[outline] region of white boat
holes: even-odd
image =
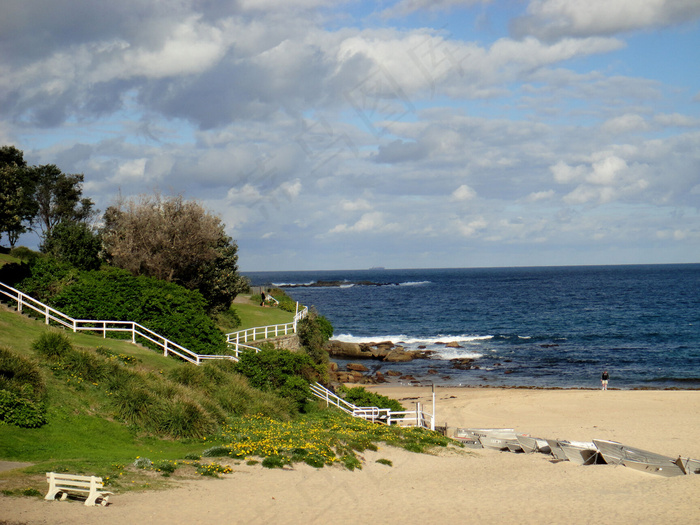
[[[581,465],[589,465],[599,463],[605,463],[594,443],[590,442],[564,441],[557,441],[569,461]]]
[[[686,474],[700,474],[700,460],[693,459],[689,458],[684,458],[679,456],[675,462],[680,468],[684,470]]]
[[[663,476],[669,477],[686,474],[686,469],[681,465],[682,458],[675,459],[671,457],[662,455],[636,448],[627,446],[617,442],[605,440],[598,440],[594,439],[593,441],[607,463],[614,465],[623,465],[638,470]],[[689,463],[690,468],[693,469],[694,463]],[[698,468],[700,468],[700,462],[698,462]]]
[[[523,451],[527,453],[538,452],[549,454],[551,453],[551,449],[549,445],[545,439],[533,437],[527,434],[518,433],[516,437]]]
[[[466,431],[476,437],[478,437],[480,442],[483,447],[498,450],[510,450],[509,446],[519,446],[514,429],[496,428],[471,428]]]
[[[560,445],[560,441],[552,439],[546,439],[546,441],[550,447],[550,451],[554,458],[561,461],[568,461],[568,458],[562,447]]]
[[[454,439],[462,443],[466,446],[470,448],[483,448],[480,441],[479,437],[469,433],[467,429],[457,428],[453,435],[453,439]]]

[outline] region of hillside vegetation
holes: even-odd
[[[362,468],[356,453],[382,441],[418,451],[437,444],[444,445],[447,440],[431,432],[376,425],[322,407],[309,392],[309,381],[323,380],[327,373],[327,353],[322,352],[322,343],[333,329],[313,314],[299,328],[304,351],[295,353],[263,345],[261,352],[244,354],[240,362],[212,361],[198,367],[121,339],[103,338],[100,334],[76,333],[52,327],[0,304],[0,460],[32,462],[31,467],[0,474],[4,494],[40,496],[45,490],[45,472],[52,471],[101,475],[115,492],[158,486],[164,483],[163,476],[184,477],[228,473],[236,461],[258,462],[270,468],[301,461],[317,467],[339,463],[348,469]],[[85,273],[74,274],[61,285],[59,279],[45,285],[51,296],[76,297],[76,302],[97,294],[79,294],[70,288]],[[260,307],[255,298],[242,310],[256,311],[256,322],[278,317],[280,310]],[[96,275],[87,273],[93,283],[99,281]]]

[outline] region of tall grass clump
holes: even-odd
[[[44,379],[38,365],[29,359],[13,352],[10,348],[4,347],[0,347],[0,390],[4,390],[12,392],[20,396],[40,401],[46,396],[46,387]]]
[[[13,352],[8,348],[0,347],[0,422],[26,428],[34,428],[42,426],[47,422],[45,405],[46,389],[45,382],[37,364],[28,359]]]
[[[44,333],[32,343],[32,349],[40,356],[50,362],[56,362],[66,357],[74,351],[69,339],[65,334],[55,330],[51,330]]]

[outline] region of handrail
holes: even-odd
[[[387,425],[414,426],[430,429],[434,429],[434,415],[428,414],[422,411],[420,403],[417,403],[416,410],[406,411],[393,411],[389,409],[383,409],[376,407],[359,407],[343,399],[319,383],[310,384],[311,391],[314,395],[322,400],[326,401],[327,406],[332,405],[355,417],[363,418],[368,421],[387,424]]]
[[[191,363],[198,365],[207,360],[221,360],[225,359],[238,361],[242,349],[260,352],[258,348],[246,345],[237,340],[232,342],[230,336],[237,333],[227,334],[227,344],[233,347],[235,355],[204,355],[196,353],[135,322],[126,321],[75,319],[53,308],[10,286],[0,282],[0,293],[8,297],[17,303],[17,310],[20,314],[25,306],[45,317],[45,322],[48,326],[53,321],[73,331],[101,331],[105,339],[108,332],[130,332],[132,336],[132,343],[136,345],[136,336],[141,337],[162,348],[165,357],[171,354]],[[434,415],[423,413],[418,402],[415,411],[393,411],[376,407],[359,407],[345,400],[317,382],[309,385],[312,393],[317,397],[326,401],[327,406],[332,405],[355,417],[359,417],[369,421],[388,424],[413,425],[429,429],[434,428]],[[297,313],[292,323],[295,333],[298,321],[309,315],[306,307]],[[280,325],[273,325],[269,327],[256,327],[259,328],[273,328]]]
[[[226,334],[227,343],[232,344],[247,343],[249,340],[254,341],[258,339],[265,339],[272,337],[297,333],[297,328],[298,322],[305,318],[308,314],[308,307],[305,307],[296,313],[292,322],[282,324],[253,327]]]
[[[238,361],[240,354],[243,350],[252,350],[258,352],[258,348],[237,342],[226,342],[233,349],[234,355],[210,355],[198,354],[151,330],[138,323],[130,321],[75,319],[53,308],[10,286],[0,282],[0,293],[8,297],[17,303],[17,310],[21,313],[24,308],[29,308],[45,318],[45,322],[48,326],[52,321],[75,332],[80,331],[87,331],[102,332],[104,339],[108,332],[131,332],[131,343],[136,344],[136,337],[138,336],[149,341],[163,349],[163,355],[167,357],[171,354],[191,363],[199,365],[203,360],[224,359]]]

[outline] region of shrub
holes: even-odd
[[[201,475],[206,476],[218,477],[219,473],[227,474],[232,472],[232,469],[230,467],[221,465],[216,463],[209,464],[205,464],[197,466],[197,473]]]
[[[193,386],[200,387],[210,383],[204,371],[200,367],[189,364],[183,364],[185,365],[173,369],[168,372],[169,379],[186,386]]]
[[[312,312],[298,323],[298,335],[305,352],[309,355],[315,364],[322,365],[325,369],[329,360],[329,356],[325,346],[328,339],[322,329],[322,322],[319,321],[320,316]],[[332,326],[330,329],[332,335]]]
[[[230,449],[224,446],[218,445],[207,449],[202,452],[202,457],[221,457],[230,455]]]
[[[4,390],[0,390],[0,421],[23,428],[37,428],[42,426],[47,423],[45,407],[41,404],[28,399],[22,398],[15,393]]]
[[[64,369],[69,370],[84,380],[92,382],[97,382],[103,380],[107,375],[107,368],[103,360],[99,359],[97,356],[90,352],[82,350],[75,350],[67,354],[63,362]]]
[[[39,253],[36,252],[24,246],[17,246],[19,247],[12,248],[10,252],[11,256],[24,261],[30,261],[39,257]]]
[[[272,469],[273,468],[282,468],[290,462],[286,457],[277,455],[268,456],[263,459],[262,464],[263,467]]]
[[[55,362],[68,357],[73,351],[70,341],[66,335],[58,331],[51,330],[44,333],[36,340],[33,342],[32,347],[35,352],[49,361]]]
[[[264,391],[279,391],[281,396],[294,402],[298,410],[302,410],[306,399],[312,396],[308,385],[310,381],[319,379],[319,374],[309,356],[305,354],[291,352],[287,350],[277,350],[267,346],[257,353],[249,352],[243,354],[235,367],[236,371],[247,377],[251,385]]]
[[[40,247],[41,251],[80,269],[87,270],[99,269],[101,263],[99,255],[102,248],[102,242],[99,235],[94,232],[86,223],[81,222],[63,221],[55,226],[46,236]]]
[[[38,401],[43,399],[46,392],[46,388],[43,377],[37,365],[28,359],[13,352],[8,348],[4,347],[0,347],[0,390],[4,390],[15,393],[21,397]]]
[[[214,423],[202,407],[192,401],[183,399],[175,399],[165,403],[163,411],[160,419],[161,423],[160,431],[170,436],[177,438],[191,437],[200,438],[214,431]]]
[[[364,387],[357,387],[349,388],[342,386],[337,389],[337,393],[347,401],[358,406],[370,407],[387,408],[393,411],[404,411],[405,409],[399,402],[382,395],[367,391]]]
[[[135,277],[124,270],[111,268],[101,271],[83,272],[78,280],[65,288],[51,300],[51,304],[70,316],[93,319],[135,321],[193,351],[202,354],[222,354],[227,352],[225,337],[206,313],[207,303],[199,292],[188,290],[176,284],[145,277]]]

